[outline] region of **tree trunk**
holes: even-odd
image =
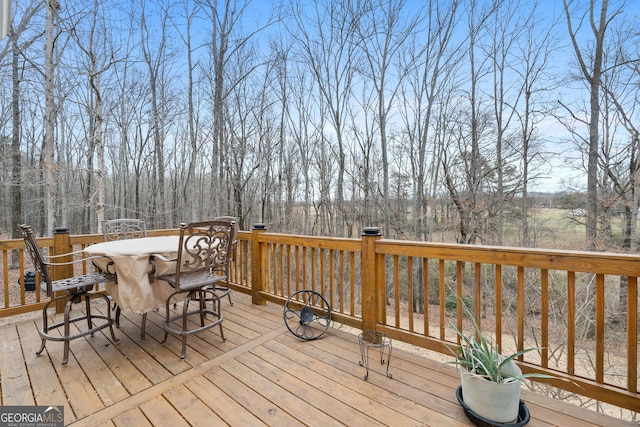
[[[12,218],[11,222],[12,226],[11,233],[12,238],[20,238],[21,234],[18,226],[23,223],[22,196],[22,160],[20,142],[20,90],[19,67],[19,58],[18,37],[16,33],[11,30],[12,50],[12,147],[11,194]],[[12,264],[18,261],[18,251],[12,251],[13,255],[12,260]]]
[[[54,72],[54,25],[57,12],[60,6],[57,0],[47,0],[46,26],[45,34],[45,126],[43,146],[43,168],[45,184],[46,214],[46,232],[49,236],[53,235],[56,218],[57,194],[57,178],[58,174],[55,164],[54,134],[55,126]]]
[[[590,66],[586,63],[576,37],[572,23],[568,0],[563,0],[564,9],[567,21],[568,30],[580,68],[584,78],[589,83],[590,97],[589,136],[587,174],[587,207],[586,230],[586,250],[596,250],[598,210],[597,190],[598,182],[598,159],[599,137],[600,103],[600,93],[604,47],[604,36],[607,26],[608,0],[602,0],[598,22],[593,21],[596,16],[595,3],[591,2],[590,6],[591,27],[594,36],[593,55],[588,55],[593,58]]]

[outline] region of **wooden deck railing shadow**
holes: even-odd
[[[528,353],[517,361],[524,372],[544,372],[556,376],[551,380],[541,380],[566,391],[637,412],[640,407],[638,388],[638,278],[640,274],[640,255],[443,244],[383,239],[376,228],[366,228],[360,239],[331,238],[270,233],[260,224],[251,231],[240,232],[230,286],[235,291],[251,295],[253,304],[275,303],[283,305],[291,294],[302,289],[315,289],[329,301],[335,321],[363,330],[380,330],[393,338],[451,356],[459,338],[448,325],[464,330],[472,327],[463,306],[467,306],[482,329],[492,334],[498,344],[511,350],[538,346],[540,351]],[[9,299],[10,287],[20,286],[14,278],[22,276],[30,268],[23,255],[24,243],[20,240],[0,240],[4,292],[0,318],[40,310],[46,297],[36,289],[29,302],[23,287],[14,302]],[[102,235],[72,235],[62,230],[51,237],[38,239],[40,245],[56,253],[102,241]],[[176,234],[178,230],[154,230],[148,236]]]

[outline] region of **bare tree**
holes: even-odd
[[[46,6],[45,49],[45,71],[44,75],[45,79],[45,128],[42,152],[42,160],[44,180],[46,188],[45,198],[46,202],[46,216],[47,214],[46,227],[47,235],[53,235],[54,228],[56,224],[56,215],[58,172],[55,163],[54,137],[56,109],[54,95],[54,74],[55,70],[54,57],[54,38],[56,17],[61,4],[56,0],[46,0]]]
[[[362,71],[366,80],[371,84],[374,92],[374,100],[377,128],[377,136],[380,142],[380,152],[382,160],[382,179],[380,191],[383,197],[383,232],[385,236],[392,237],[390,227],[391,218],[390,181],[390,168],[388,156],[390,152],[388,138],[390,117],[395,106],[399,89],[403,79],[408,72],[414,68],[413,64],[400,65],[399,56],[404,54],[405,43],[418,26],[422,18],[422,12],[419,8],[417,11],[406,11],[407,4],[405,0],[379,1],[369,2],[366,8],[362,11],[354,10],[352,15],[359,16],[359,24],[356,28],[359,40],[359,44],[364,53],[364,61],[366,65]],[[391,69],[396,63],[396,70]]]
[[[519,77],[522,93],[518,105],[513,106],[518,117],[520,136],[519,141],[521,145],[520,152],[522,200],[522,213],[521,242],[523,246],[527,247],[531,245],[529,225],[529,185],[532,180],[538,177],[535,167],[544,161],[537,142],[539,138],[537,128],[544,118],[548,116],[544,95],[551,92],[557,85],[549,76],[551,53],[557,42],[552,28],[545,28],[538,17],[539,5],[537,3],[525,17],[522,37],[518,45],[513,68]]]
[[[575,9],[583,4],[573,0],[563,0],[564,11],[569,35],[581,75],[589,87],[588,150],[587,175],[586,245],[588,250],[596,250],[598,207],[598,156],[600,133],[600,98],[603,67],[603,59],[605,51],[605,35],[610,23],[622,11],[622,5],[612,13],[609,13],[609,0],[603,0],[599,5],[593,0],[577,19],[573,14],[581,12]],[[592,39],[589,44],[581,46],[579,33],[585,23],[590,28]]]
[[[11,111],[12,119],[12,136],[11,141],[12,155],[11,178],[11,211],[12,215],[11,224],[11,236],[19,239],[20,233],[18,225],[24,222],[22,202],[23,187],[22,182],[22,170],[23,158],[21,148],[21,83],[20,60],[26,50],[36,42],[43,34],[33,34],[23,41],[20,40],[33,18],[42,11],[44,5],[37,1],[32,1],[25,7],[18,23],[10,32],[11,59],[12,91]]]
[[[94,0],[93,5],[85,11],[74,14],[78,21],[70,22],[69,33],[79,49],[86,58],[86,64],[80,72],[86,76],[88,98],[85,107],[88,119],[87,164],[89,175],[85,199],[89,207],[93,198],[90,193],[95,191],[97,195],[95,205],[95,217],[87,210],[86,220],[84,224],[83,232],[89,232],[90,218],[94,217],[99,233],[101,229],[101,225],[105,218],[106,186],[106,178],[105,151],[103,138],[105,117],[104,107],[105,101],[103,94],[105,86],[109,87],[104,81],[109,71],[118,59],[116,50],[111,44],[112,40],[101,1]],[[92,175],[96,175],[96,185],[93,189]],[[97,157],[97,163],[94,168],[93,159],[95,153]]]
[[[316,156],[316,152],[323,148],[314,142],[320,139],[318,135],[320,130],[312,124],[313,110],[313,85],[305,75],[303,71],[298,68],[290,74],[288,83],[291,87],[289,99],[291,104],[287,111],[290,136],[294,142],[296,150],[296,155],[299,160],[298,167],[303,180],[302,199],[302,210],[303,214],[301,232],[309,235],[311,226],[311,211],[313,187],[313,160]]]
[[[412,43],[404,56],[407,62],[405,66],[414,65],[413,71],[404,78],[402,90],[402,116],[407,142],[407,147],[413,181],[413,235],[417,238],[430,240],[433,227],[433,215],[429,216],[428,203],[434,200],[438,185],[438,168],[440,164],[433,131],[434,123],[433,117],[446,101],[445,94],[449,88],[445,82],[453,77],[458,63],[459,49],[453,46],[452,37],[458,21],[459,0],[453,0],[448,3],[434,0],[430,0],[426,6],[425,25],[425,40],[419,45]]]
[[[491,76],[492,80],[490,96],[493,102],[493,112],[495,123],[495,168],[496,172],[495,209],[493,215],[495,227],[495,244],[502,245],[504,241],[505,202],[507,198],[512,197],[515,187],[508,190],[505,175],[509,165],[508,141],[511,124],[516,114],[516,110],[510,107],[509,100],[516,105],[524,94],[523,86],[518,86],[518,82],[508,76],[512,62],[514,48],[529,16],[522,17],[519,13],[520,7],[519,1],[501,1],[496,3],[496,9],[488,21],[487,25],[490,29],[490,42],[484,46],[485,55],[490,58]]]
[[[193,56],[195,50],[199,46],[193,46],[193,34],[192,36],[194,22],[200,9],[198,4],[193,4],[189,1],[184,1],[183,5],[184,7],[185,33],[180,33],[177,24],[178,34],[186,48],[187,70],[187,139],[189,148],[189,152],[187,162],[187,173],[185,178],[182,183],[181,197],[180,202],[189,212],[189,218],[196,218],[196,208],[194,203],[190,203],[192,196],[188,190],[195,180],[196,163],[198,158],[198,154],[199,128],[196,116],[195,107],[195,102],[194,71],[196,67]]]
[[[317,89],[328,112],[327,121],[332,125],[332,135],[326,137],[336,142],[334,151],[337,158],[338,170],[334,187],[336,196],[335,201],[336,220],[333,234],[343,235],[345,231],[344,224],[344,188],[347,152],[346,147],[347,141],[346,128],[348,120],[352,89],[355,83],[356,70],[360,60],[356,47],[356,31],[361,11],[352,9],[350,3],[333,3],[316,0],[305,9],[299,3],[292,1],[290,6],[296,25],[296,33],[292,33],[301,55],[317,83]],[[309,17],[308,12],[314,15]]]
[[[633,253],[637,251],[637,222],[640,200],[640,127],[638,123],[640,115],[640,63],[638,51],[640,33],[634,30],[633,24],[626,28],[622,27],[615,32],[614,39],[615,51],[609,54],[614,57],[614,66],[609,67],[609,78],[604,79],[603,84],[604,95],[608,105],[615,111],[610,114],[616,117],[616,123],[626,132],[626,136],[619,135],[620,144],[613,144],[613,152],[602,152],[610,161],[606,163],[607,167],[605,171],[612,187],[611,191],[615,194],[616,206],[621,206],[624,218],[622,230],[622,250]],[[619,306],[620,314],[617,318],[621,325],[626,325],[628,286],[627,276],[620,276]]]
[[[467,5],[466,16],[467,20],[466,49],[468,77],[463,90],[467,105],[457,108],[451,126],[446,126],[452,133],[446,138],[451,138],[450,143],[446,148],[450,153],[444,153],[441,159],[446,187],[459,215],[458,242],[472,244],[483,238],[483,227],[487,216],[488,200],[484,199],[489,188],[487,181],[495,173],[495,169],[488,160],[494,156],[496,152],[484,151],[489,149],[488,143],[494,136],[495,122],[491,120],[491,116],[481,92],[481,84],[490,71],[489,58],[479,54],[481,37],[486,36],[487,20],[496,12],[496,3],[491,3],[482,7],[477,0],[472,0]]]
[[[160,0],[155,11],[147,11],[146,2],[142,1],[141,6],[139,23],[140,27],[140,47],[144,61],[147,67],[150,89],[152,119],[151,126],[153,133],[155,174],[154,178],[155,188],[153,201],[155,216],[154,225],[165,228],[168,224],[168,213],[166,204],[165,167],[165,140],[168,124],[168,106],[170,94],[169,85],[171,78],[171,57],[175,54],[169,43],[168,33],[169,7]],[[153,14],[153,30],[149,27],[148,18]],[[151,37],[159,29],[159,38]]]
[[[221,185],[225,181],[224,156],[227,150],[233,150],[226,139],[231,129],[227,128],[229,122],[227,114],[228,98],[236,86],[248,78],[261,63],[254,61],[247,62],[243,67],[234,68],[235,71],[243,71],[235,74],[229,70],[231,62],[237,64],[248,59],[246,53],[251,50],[248,46],[258,34],[278,20],[277,14],[271,15],[247,32],[243,33],[243,20],[247,14],[251,1],[225,0],[201,0],[202,8],[212,25],[211,40],[209,47],[210,62],[204,72],[210,80],[212,119],[211,135],[212,139],[212,162],[211,185],[214,190],[214,196],[219,198],[215,203],[218,207],[239,217],[243,217],[243,206],[224,206],[225,201],[231,200],[236,204],[238,199],[229,197],[220,197],[227,193],[230,197],[229,191],[225,192]]]

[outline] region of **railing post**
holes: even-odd
[[[381,291],[379,284],[381,283],[383,287],[385,282],[378,277],[379,270],[375,251],[376,243],[382,236],[379,227],[365,227],[361,236],[361,261],[362,265],[361,270],[362,296],[362,325],[363,330],[375,330],[376,325],[381,322],[381,309],[380,304],[384,304],[384,287]]]
[[[266,289],[265,282],[266,278],[264,269],[265,257],[265,252],[262,246],[259,242],[259,235],[267,231],[265,224],[257,223],[253,225],[252,236],[251,261],[251,287],[252,303],[256,305],[264,305],[267,303],[261,297],[260,291]]]
[[[58,255],[72,252],[72,248],[70,240],[70,235],[68,229],[65,227],[56,227],[53,238],[53,242],[52,255]],[[67,265],[63,266],[53,266],[51,270],[51,276],[52,280],[57,280],[72,277],[74,273],[73,269],[73,265]],[[56,305],[56,312],[60,313],[64,312],[65,306],[64,300],[60,300]],[[73,256],[69,255],[68,257],[63,257],[55,259],[55,262],[68,262],[73,260]]]

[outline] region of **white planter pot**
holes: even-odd
[[[506,383],[498,383],[490,381],[484,378],[473,374],[464,369],[459,368],[464,403],[476,414],[486,419],[502,423],[508,423],[517,421],[519,408],[521,381],[518,380]]]

